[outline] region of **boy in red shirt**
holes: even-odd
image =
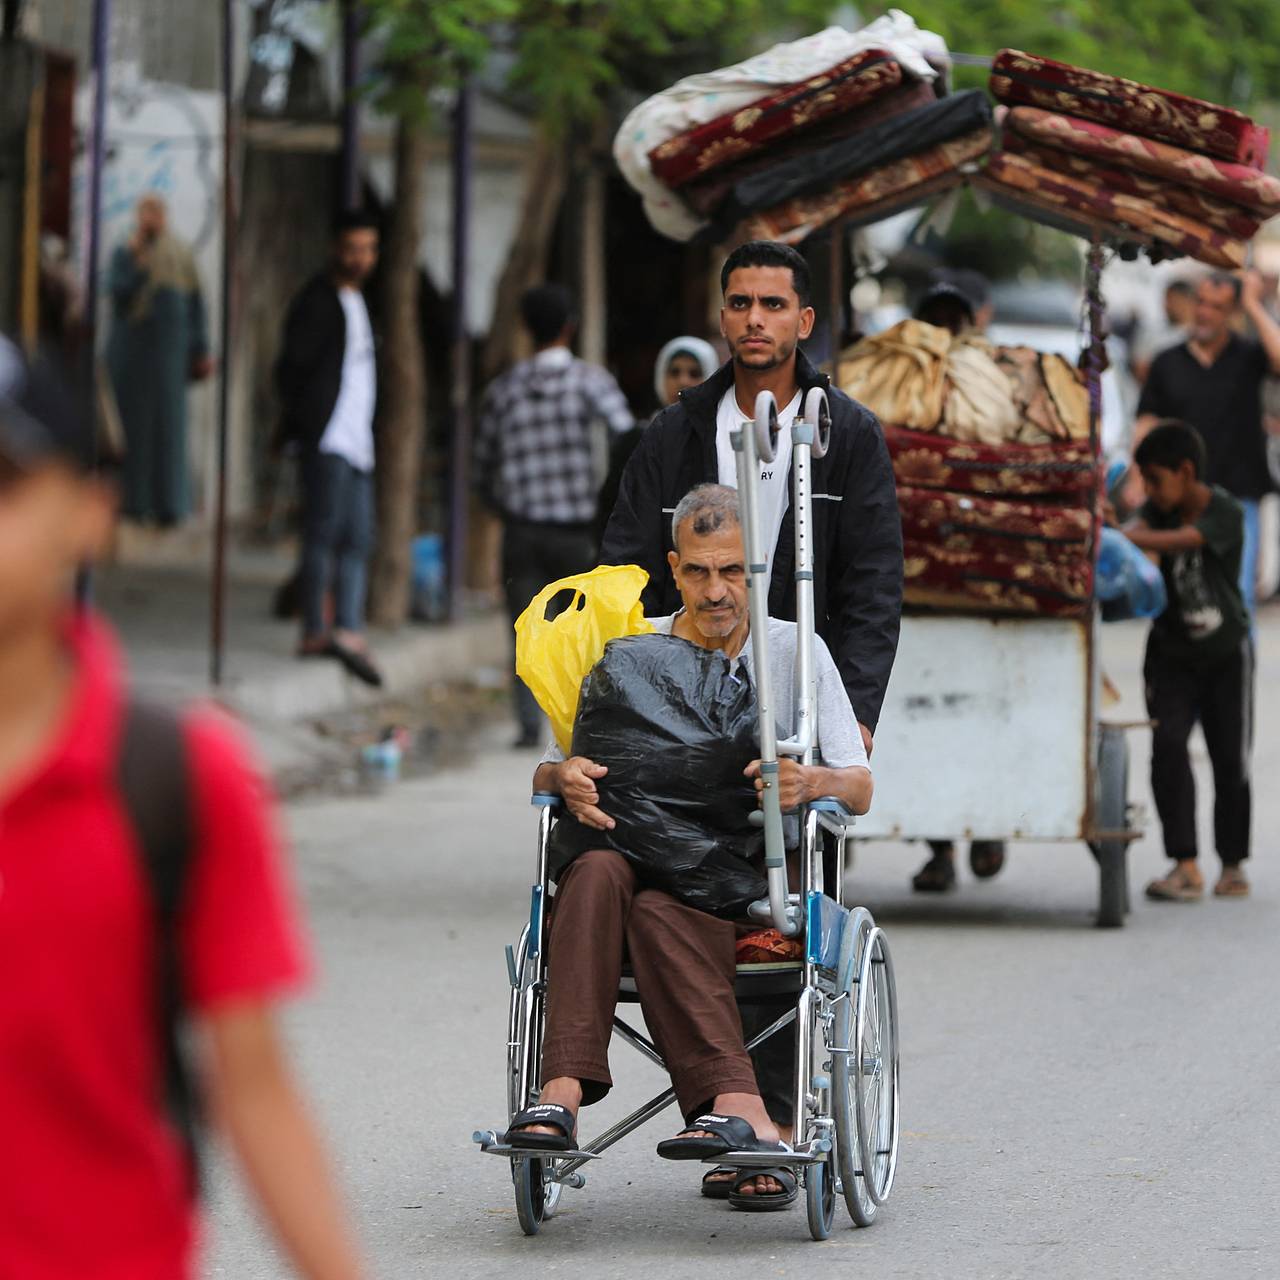
[[[89,426],[49,371],[27,365],[16,348],[0,337],[0,974],[0,1280],[186,1280],[195,1274],[196,1185],[188,1150],[165,1109],[164,1033],[158,996],[161,946],[148,874],[119,784],[121,735],[129,700],[114,642],[103,623],[70,605],[75,572],[105,549],[114,516],[111,491],[91,473]],[[355,1280],[361,1273],[318,1136],[290,1074],[271,1007],[306,975],[304,948],[272,832],[266,794],[229,725],[204,710],[182,716],[191,853],[173,933],[183,1006],[192,1016],[202,1080],[262,1207],[300,1275],[322,1280]]]

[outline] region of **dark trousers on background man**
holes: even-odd
[[[361,471],[336,454],[308,451],[301,460],[303,520],[302,527],[303,540],[300,575],[300,602],[306,637],[324,636],[329,630],[324,598],[331,585],[333,589],[333,625],[341,631],[362,632],[366,605],[367,563],[373,540],[373,496],[372,473]]]
[[[596,546],[590,524],[572,525],[539,523],[508,519],[504,526],[502,553],[502,573],[508,612],[513,624],[537,593],[550,583],[564,577],[588,571],[596,564]],[[522,743],[532,746],[538,743],[542,734],[542,716],[533,695],[518,677],[513,677],[515,708]],[[554,616],[568,601],[549,609],[548,616]]]
[[[1195,784],[1187,743],[1195,723],[1201,724],[1214,778],[1214,829],[1217,852],[1224,866],[1237,865],[1249,856],[1251,801],[1249,758],[1252,746],[1253,650],[1248,638],[1228,657],[1204,666],[1175,660],[1165,650],[1157,634],[1150,635],[1143,668],[1148,712],[1154,723],[1152,750],[1152,787],[1168,857],[1180,860],[1198,857]]]

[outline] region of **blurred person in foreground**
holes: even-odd
[[[1175,863],[1168,873],[1147,886],[1147,897],[1164,901],[1193,901],[1203,896],[1204,884],[1197,861],[1195,784],[1187,741],[1197,721],[1202,728],[1214,775],[1214,835],[1223,870],[1213,892],[1220,897],[1246,897],[1250,888],[1241,864],[1249,855],[1251,796],[1249,769],[1252,733],[1254,653],[1239,577],[1245,535],[1242,505],[1221,486],[1205,484],[1205,447],[1198,434],[1185,423],[1167,419],[1152,426],[1133,455],[1143,480],[1148,502],[1122,531],[1138,548],[1158,555],[1168,594],[1168,608],[1152,623],[1144,663],[1147,705],[1153,722],[1152,789],[1162,826],[1166,853]]]
[[[377,220],[368,213],[354,211],[342,214],[336,224],[329,267],[309,280],[289,305],[275,373],[282,404],[281,442],[297,444],[302,505],[302,551],[298,582],[303,628],[298,657],[334,658],[365,684],[380,687],[383,677],[369,654],[365,632],[367,565],[374,538],[374,419],[377,396],[376,342],[363,290],[376,266],[380,247]],[[328,605],[332,588],[332,626]]]
[[[480,497],[503,521],[502,575],[509,614],[513,623],[545,584],[588,570],[596,563],[595,523],[598,498],[598,476],[593,457],[593,431],[602,422],[615,436],[632,430],[636,421],[616,380],[606,369],[575,357],[571,349],[577,323],[568,289],[553,283],[530,288],[521,299],[521,316],[535,346],[534,356],[513,366],[490,384],[483,398],[476,430],[474,473]],[[518,676],[513,676],[519,750],[541,745],[542,716],[534,697]]]
[[[1238,500],[1244,511],[1245,531],[1240,567],[1240,588],[1251,619],[1254,613],[1259,542],[1259,501],[1271,488],[1262,421],[1262,388],[1267,375],[1280,373],[1280,324],[1266,312],[1261,277],[1250,270],[1242,278],[1220,273],[1209,275],[1198,283],[1190,337],[1155,357],[1140,398],[1134,436],[1136,447],[1158,420],[1172,418],[1186,422],[1197,431],[1205,446],[1206,464],[1200,478],[1209,485],[1217,485]],[[1259,337],[1257,341],[1236,334],[1231,327],[1238,306],[1242,306]],[[1125,498],[1137,506],[1136,485],[1127,484]]]
[[[915,320],[947,329],[955,338],[965,333],[983,334],[992,314],[987,282],[979,272],[968,269],[940,269],[931,276],[932,283],[918,303],[914,315]],[[911,879],[915,892],[946,892],[956,887],[955,846],[952,840],[929,840],[930,857]],[[973,840],[969,848],[969,861],[972,872],[978,879],[989,879],[999,873],[1005,864],[1006,850],[1004,842],[992,840]]]
[[[102,621],[72,604],[72,580],[107,547],[114,516],[114,493],[91,469],[92,429],[51,368],[28,364],[15,347],[0,338],[0,752],[0,970],[11,978],[0,986],[0,1127],[7,1155],[0,1165],[0,1274],[42,1280],[186,1280],[197,1273],[197,1078],[178,1064],[179,1031],[189,1025],[219,1127],[229,1137],[268,1220],[300,1275],[321,1280],[357,1280],[360,1270],[316,1130],[290,1072],[273,1009],[306,976],[304,950],[264,791],[231,727],[212,712],[144,712],[128,690],[115,641]]]
[[[122,509],[128,518],[170,528],[190,513],[187,436],[187,383],[207,378],[212,370],[204,300],[191,249],[169,230],[167,206],[161,196],[151,192],[138,199],[131,236],[112,255],[107,281],[113,321],[105,355],[127,443],[123,466]]]
[[[704,339],[686,335],[669,340],[661,349],[655,362],[654,379],[657,412],[674,404],[685,390],[700,384],[717,371],[720,362],[713,346]],[[599,495],[597,520],[597,543],[601,540],[617,499],[625,467],[640,440],[645,424],[638,424],[632,429],[614,437],[610,451],[609,470]]]

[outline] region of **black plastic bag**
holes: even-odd
[[[571,751],[608,767],[608,774],[597,782],[600,809],[616,821],[615,830],[604,832],[585,827],[567,814],[556,825],[551,844],[551,868],[556,875],[575,857],[591,848],[610,847],[621,853],[635,869],[642,885],[665,891],[686,905],[720,916],[735,918],[768,891],[762,868],[763,834],[748,819],[757,806],[755,789],[743,770],[759,755],[755,692],[742,667],[733,675],[725,655],[670,636],[654,634],[613,640],[583,683]]]

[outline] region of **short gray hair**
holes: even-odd
[[[673,545],[678,549],[680,528],[692,519],[694,535],[706,536],[728,525],[740,527],[738,495],[735,489],[715,483],[703,483],[690,490],[674,509],[671,528]]]

